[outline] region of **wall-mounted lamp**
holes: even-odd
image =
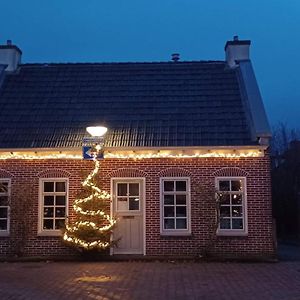
[[[90,126],[86,128],[86,130],[91,136],[96,137],[101,137],[105,135],[108,129],[106,127],[102,126]]]

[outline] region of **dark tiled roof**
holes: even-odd
[[[85,127],[96,124],[104,124],[110,129],[106,137],[106,146],[116,147],[179,146],[248,145],[252,144],[235,71],[226,69],[224,62],[170,62],[162,63],[52,64],[45,65],[37,64],[24,64],[16,74],[7,74],[0,92],[0,148],[79,147],[86,133]]]

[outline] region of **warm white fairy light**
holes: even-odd
[[[59,153],[55,154],[50,154],[38,153],[34,154],[22,153],[15,153],[13,152],[9,154],[0,154],[0,160],[14,159],[31,160],[51,159],[82,159],[82,155],[72,154]]]
[[[71,227],[67,225],[65,226],[68,227],[68,232],[75,232],[79,230],[82,228],[88,227],[94,230],[101,232],[106,231],[111,229],[111,226],[109,225],[104,226],[100,227],[97,226],[94,222],[86,221],[78,221],[80,222],[75,222],[75,226]]]
[[[80,207],[80,204],[90,202],[93,198],[97,198],[100,200],[107,200],[111,198],[110,194],[102,190],[95,185],[92,181],[99,171],[100,167],[100,162],[96,158],[100,150],[99,146],[93,158],[95,165],[94,169],[87,177],[82,183],[82,187],[90,187],[92,190],[92,194],[84,198],[76,199],[73,206],[75,212],[87,216],[100,216],[104,218],[109,224],[99,227],[92,221],[78,221],[72,226],[66,223],[66,230],[64,234],[63,239],[66,241],[84,248],[84,249],[99,248],[104,249],[108,247],[111,243],[99,240],[88,242],[81,239],[77,237],[71,236],[67,233],[75,233],[82,229],[91,229],[100,233],[111,230],[115,224],[116,220],[112,218],[103,210],[99,210],[95,211],[91,210],[85,210]]]
[[[131,151],[127,152],[119,151],[109,151],[105,152],[105,158],[114,159],[136,159],[138,160],[143,159],[166,158],[224,158],[243,158],[262,157],[264,153],[259,149],[228,149],[206,150],[195,150],[191,153],[187,153],[183,151],[182,153],[178,153],[178,150],[163,150],[155,152],[152,150],[146,151],[144,150],[140,152],[138,151]],[[38,152],[34,153],[18,152],[4,152],[1,154],[0,152],[0,160],[15,159],[36,160],[45,159],[82,159],[82,155],[76,154],[76,151],[74,154],[68,153],[49,153]],[[95,149],[99,152],[99,147]]]
[[[103,242],[100,240],[95,241],[91,242],[86,242],[78,238],[71,237],[69,236],[65,233],[63,239],[67,242],[69,242],[80,246],[86,249],[94,248],[97,247],[102,249],[106,249],[109,245],[109,243],[107,242]]]
[[[163,158],[238,158],[259,157],[263,154],[259,151],[251,150],[253,151],[239,152],[228,152],[214,151],[203,153],[185,154],[179,153],[181,154],[173,154],[160,152],[154,153],[150,153],[140,154],[136,153],[128,154],[115,153],[111,152],[105,154],[105,158],[124,159],[140,159]]]

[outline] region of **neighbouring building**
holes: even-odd
[[[86,135],[86,127],[97,124],[105,125],[108,129],[104,146],[104,158],[101,162],[99,177],[102,188],[111,194],[111,214],[118,219],[113,237],[120,238],[118,247],[111,249],[111,254],[138,254],[150,256],[197,256],[207,254],[222,257],[271,257],[275,255],[272,224],[269,146],[270,130],[249,55],[250,41],[235,39],[225,44],[225,61],[180,61],[177,54],[169,62],[121,63],[71,63],[21,64],[21,50],[10,42],[0,47],[0,128],[0,256],[6,257],[14,255],[33,256],[71,255],[73,251],[61,242],[61,229],[67,216],[71,219],[74,214],[72,205],[80,189],[84,174],[93,169],[93,161],[82,159],[82,141]]]

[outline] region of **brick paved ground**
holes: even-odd
[[[150,262],[54,262],[0,263],[0,299],[112,299],[116,300],[137,299],[216,299],[221,300],[232,299],[247,300],[274,299],[283,300],[287,299],[300,300],[300,261],[291,261],[276,263],[232,263]]]

